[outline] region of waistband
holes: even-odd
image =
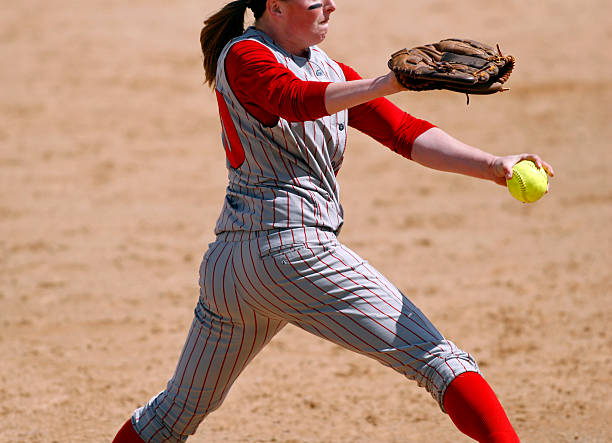
[[[327,228],[305,227],[297,228],[250,231],[233,231],[221,232],[216,236],[217,241],[233,242],[250,241],[257,238],[266,238],[270,241],[279,242],[282,244],[296,243],[312,241],[335,240],[337,236],[338,232]]]

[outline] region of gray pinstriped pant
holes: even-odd
[[[444,338],[415,305],[374,268],[338,241],[333,233],[312,227],[273,231],[222,233],[205,254],[200,270],[201,295],[195,310],[195,316],[174,375],[165,389],[142,408],[135,411],[132,421],[136,430],[146,442],[181,442],[195,432],[200,422],[212,411],[219,407],[234,381],[245,367],[282,327],[290,323],[351,350],[364,354],[401,373],[426,388],[441,406],[445,389],[456,376],[467,371],[480,372],[472,357]]]

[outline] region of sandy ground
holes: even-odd
[[[130,413],[162,388],[174,369],[197,297],[197,271],[223,200],[226,176],[215,98],[203,84],[198,37],[202,19],[225,3],[220,1],[22,0],[0,10],[1,85],[0,181],[0,442],[108,442]],[[368,77],[384,73],[388,54],[399,48],[457,35],[501,43],[503,51],[517,56],[518,66],[509,84],[511,92],[491,97],[473,97],[468,107],[463,95],[438,92],[400,94],[392,100],[413,114],[432,121],[458,138],[497,154],[536,151],[557,168],[550,193],[537,204],[524,205],[512,199],[503,187],[429,170],[402,159],[359,133],[351,132],[345,164],[339,176],[347,216],[341,239],[380,269],[421,307],[444,334],[475,355],[524,442],[606,442],[612,440],[612,278],[612,180],[610,176],[612,128],[612,9],[608,0],[471,2],[472,7],[445,0],[418,2],[339,0],[324,47],[332,57],[346,62]],[[191,442],[467,442],[424,391],[390,370],[289,326],[260,354],[235,385],[222,408],[207,419]]]

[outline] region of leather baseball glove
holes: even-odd
[[[504,56],[501,52],[498,44],[496,49],[486,44],[472,40],[466,40],[451,38],[435,43],[408,49],[403,49],[392,54],[387,66],[395,73],[400,84],[409,90],[420,91],[427,90],[442,89],[471,94],[491,94],[507,90],[503,85],[508,79],[515,65],[515,57],[508,55]]]

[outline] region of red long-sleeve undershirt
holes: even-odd
[[[276,125],[279,117],[292,121],[310,121],[329,115],[325,106],[325,91],[330,82],[305,81],[300,79],[291,71],[280,63],[268,48],[256,41],[244,40],[233,45],[225,58],[225,70],[227,79],[235,95],[247,111],[267,127]],[[411,158],[412,145],[417,136],[435,126],[424,120],[418,119],[403,111],[385,98],[379,98],[348,109],[348,125],[368,135],[393,151],[407,158]],[[362,79],[358,73],[347,65],[338,62],[347,81]]]

